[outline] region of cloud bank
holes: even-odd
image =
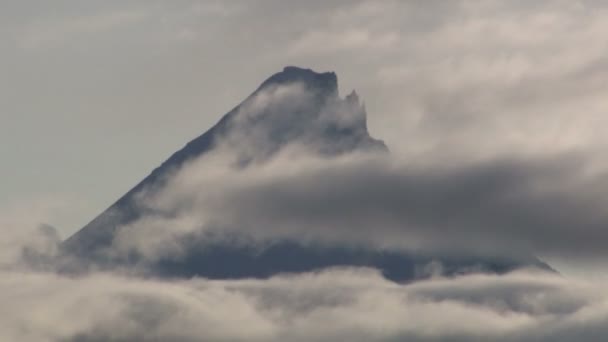
[[[586,282],[534,271],[521,271],[505,275],[472,275],[449,279],[437,278],[408,285],[400,285],[386,280],[372,269],[330,269],[323,272],[280,276],[264,280],[213,281],[202,279],[175,281],[138,278],[105,273],[93,273],[83,277],[66,277],[55,274],[26,271],[1,271],[0,284],[1,313],[0,338],[9,341],[198,341],[203,340],[226,341],[315,341],[338,340],[367,341],[468,341],[475,340],[498,341],[602,341],[607,332],[608,295],[603,284]]]

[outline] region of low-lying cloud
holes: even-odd
[[[339,340],[362,341],[469,341],[474,340],[497,341],[601,341],[608,332],[608,294],[602,284],[563,278],[557,275],[524,271],[503,275],[473,275],[449,279],[438,278],[407,285],[400,285],[386,280],[374,270],[345,268],[313,273],[279,276],[264,280],[213,281],[204,279],[173,281],[137,278],[105,273],[94,273],[81,277],[66,277],[50,273],[2,271],[0,279],[0,297],[1,303],[0,339],[8,341],[199,341],[316,341]]]
[[[316,341],[339,340],[364,341],[468,341],[475,340],[498,341],[569,341],[576,339],[587,341],[601,341],[607,332],[608,295],[603,284],[568,278],[535,270],[522,270],[504,275],[471,275],[454,278],[435,278],[406,285],[387,281],[377,270],[362,268],[334,268],[318,272],[278,276],[268,279],[251,279],[222,281],[197,278],[182,280],[169,280],[135,277],[117,273],[93,272],[75,277],[34,270],[11,258],[3,261],[0,270],[0,339],[8,341],[39,342],[128,341]],[[29,239],[39,239],[34,233]]]

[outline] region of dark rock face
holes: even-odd
[[[522,266],[520,262],[497,258],[454,257],[441,259],[395,251],[381,251],[349,246],[332,245],[326,246],[303,245],[294,241],[284,240],[270,244],[261,250],[254,246],[191,242],[188,255],[179,259],[166,259],[154,264],[154,274],[165,277],[189,278],[196,276],[219,279],[264,278],[281,273],[297,273],[318,270],[329,267],[354,266],[375,268],[381,271],[384,277],[395,282],[405,282],[429,277],[439,272],[443,275],[454,275],[474,272],[495,273],[506,273]],[[548,269],[546,265],[536,260],[530,260],[528,265]]]
[[[321,155],[329,157],[354,151],[388,152],[383,142],[370,137],[367,130],[365,109],[354,91],[343,99],[339,98],[337,80],[335,73],[317,73],[309,69],[287,67],[282,71],[270,77],[252,94],[239,105],[222,117],[217,124],[171,156],[148,176],[101,214],[62,244],[63,252],[86,262],[109,267],[137,262],[137,255],[131,260],[109,260],[103,251],[111,247],[117,230],[146,214],[137,204],[136,195],[144,189],[150,191],[162,188],[169,173],[179,168],[185,163],[218,148],[227,147],[236,154],[236,167],[244,167],[253,162],[261,162],[289,144],[296,142]],[[399,281],[412,280],[420,275],[420,267],[437,258],[343,246],[318,246],[302,245],[295,241],[275,241],[261,250],[238,244],[210,242],[194,237],[188,237],[182,242],[188,252],[177,258],[156,261],[148,265],[150,273],[161,276],[180,277],[198,276],[221,279],[252,277],[266,277],[285,272],[302,272],[333,266],[365,266],[379,268],[387,278]],[[451,258],[440,261],[449,275],[472,269],[501,273],[522,266],[521,262],[499,259]],[[522,264],[544,266],[538,259],[530,258]]]

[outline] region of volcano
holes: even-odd
[[[327,159],[355,152],[388,154],[388,149],[383,141],[372,138],[368,132],[365,107],[355,91],[341,99],[336,74],[332,72],[319,73],[312,70],[289,66],[268,78],[245,100],[221,118],[218,123],[176,152],[112,205],[62,244],[62,253],[76,258],[80,263],[105,268],[145,265],[149,274],[166,277],[203,277],[215,279],[262,278],[284,273],[308,272],[334,266],[352,266],[377,268],[389,279],[401,282],[420,278],[420,269],[432,262],[440,261],[446,274],[458,274],[472,269],[495,273],[502,273],[521,267],[533,265],[547,268],[542,262],[533,257],[517,261],[496,257],[467,257],[449,258],[395,251],[378,250],[371,247],[343,245],[338,243],[317,245],[300,243],[294,239],[282,239],[256,247],[232,243],[230,239],[203,242],[201,237],[186,236],[181,243],[185,252],[176,257],[147,261],[135,253],[126,257],[109,256],[117,235],[125,227],[149,214],[138,205],[137,196],[144,190],[149,193],[163,188],[173,171],[178,170],[185,164],[228,145],[235,155],[235,168],[246,168],[253,163],[263,163],[281,150],[297,144]]]

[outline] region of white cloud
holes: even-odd
[[[587,341],[601,341],[599,333],[605,333],[608,297],[602,285],[552,275],[523,271],[502,276],[475,275],[451,279],[436,279],[408,285],[400,285],[387,281],[374,271],[365,269],[335,269],[322,272],[278,277],[264,280],[214,281],[202,279],[171,281],[133,278],[109,274],[92,274],[82,277],[67,277],[46,273],[1,272],[0,285],[1,312],[0,337],[5,340],[34,341],[96,341],[101,340],[124,341],[196,341],[200,340],[231,341],[324,341],[329,340],[378,341],[406,340],[411,341],[464,341],[481,339],[487,341],[568,341],[578,336]]]
[[[353,154],[329,159],[308,154],[306,145],[295,143],[260,164],[254,163],[243,169],[234,167],[243,146],[251,146],[250,131],[240,144],[225,146],[190,162],[169,176],[165,185],[139,195],[140,210],[149,214],[121,228],[113,241],[121,254],[134,249],[151,259],[181,256],[183,239],[191,234],[214,233],[213,237],[240,236],[244,243],[265,243],[285,238],[302,243],[317,242],[416,251],[432,255],[485,255],[527,258],[531,256],[568,257],[583,262],[606,256],[603,242],[608,236],[604,227],[608,220],[602,207],[606,197],[606,173],[589,171],[584,161],[587,156],[567,155],[549,159],[500,158],[488,161],[453,164],[451,160],[438,163],[417,163],[385,155]]]

